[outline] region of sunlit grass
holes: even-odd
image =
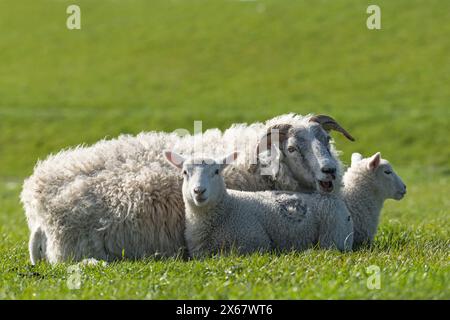
[[[450,298],[449,249],[450,139],[448,133],[450,114],[450,58],[450,2],[445,0],[423,1],[376,1],[382,10],[382,31],[369,31],[365,26],[367,1],[316,1],[264,0],[248,2],[217,0],[186,0],[75,1],[82,9],[82,30],[70,31],[65,28],[65,8],[74,1],[25,1],[0,0],[0,181],[0,298],[162,299],[169,298],[285,298],[289,299],[370,298],[404,299],[415,298]],[[69,264],[50,266],[46,264],[30,266],[27,249],[28,233],[24,214],[18,199],[23,179],[30,174],[37,159],[64,148],[82,143],[92,143],[102,138],[149,130],[193,129],[193,120],[202,120],[204,129],[211,127],[227,128],[232,122],[253,122],[286,112],[331,114],[358,139],[353,144],[334,134],[345,164],[354,150],[367,155],[380,151],[389,160],[408,186],[407,198],[399,202],[387,201],[374,248],[345,254],[332,251],[314,250],[299,253],[220,257],[197,261],[168,260],[122,261],[105,266],[83,267],[80,290],[70,290],[67,285]],[[366,267],[377,264],[381,270],[381,290],[368,290]]]

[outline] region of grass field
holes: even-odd
[[[450,137],[450,2],[446,0],[309,1],[279,0],[238,1],[224,0],[30,1],[0,0],[0,299],[54,299],[71,298],[92,299],[239,298],[312,299],[321,298],[450,299],[450,218]],[[18,199],[23,179],[30,174],[36,161],[63,148],[125,133],[136,133],[146,130],[193,129],[193,120],[203,120],[203,126],[225,128],[234,122],[254,122],[287,112],[331,114],[358,139],[351,143],[336,135],[336,143],[346,164],[355,150],[369,156],[378,150],[391,161],[408,186],[408,195],[400,202],[388,201],[383,212],[380,228],[373,248],[351,253],[317,250],[281,255],[234,256],[186,262],[175,259],[160,261],[120,262],[108,265],[82,268],[80,290],[70,290],[67,285],[69,264],[52,266],[43,263],[33,268],[29,263],[27,247],[28,233],[23,210]],[[374,2],[382,10],[382,30],[372,31],[366,28],[366,7]],[[81,6],[82,29],[70,31],[66,28],[66,7],[73,2]],[[369,290],[366,284],[369,276],[366,270],[371,264],[381,268],[381,289]]]

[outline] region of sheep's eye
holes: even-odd
[[[215,174],[218,175],[219,173],[219,169],[216,169]]]
[[[289,146],[288,148],[288,152],[290,153],[294,153],[292,152],[296,151],[296,148],[292,146]]]
[[[183,175],[187,175],[187,171],[185,169],[183,172]]]
[[[387,170],[385,171],[383,172],[388,175],[392,173],[392,171]]]

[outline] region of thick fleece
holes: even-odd
[[[289,114],[272,119],[265,124],[261,123],[234,125],[223,133],[216,129],[208,130],[201,135],[189,135],[181,137],[174,133],[149,132],[134,136],[124,135],[112,140],[104,140],[88,147],[83,146],[63,151],[37,163],[32,176],[25,180],[21,197],[30,230],[30,259],[34,263],[42,258],[54,263],[73,259],[77,261],[86,258],[114,260],[124,257],[133,259],[156,255],[172,256],[180,253],[185,246],[184,235],[185,217],[181,189],[182,178],[163,158],[162,150],[169,148],[187,155],[200,147],[215,155],[240,150],[241,155],[235,164],[223,171],[227,186],[232,189],[252,191],[263,190],[316,190],[319,180],[336,179],[335,191],[339,191],[340,163],[333,144],[328,144],[327,135],[317,123],[309,121],[311,117]],[[261,175],[264,158],[260,156],[255,166],[254,161],[260,137],[272,126],[279,123],[291,125],[291,145],[299,137],[307,150],[320,150],[303,162],[287,161],[295,156],[285,156],[286,150],[279,150],[280,160],[272,175]],[[322,174],[321,167],[325,162],[338,169],[333,175]],[[305,137],[311,140],[310,145],[304,143]],[[296,152],[298,160],[305,157]]]

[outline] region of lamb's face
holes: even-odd
[[[406,195],[406,186],[400,177],[396,174],[391,165],[387,160],[381,158],[380,153],[377,153],[369,158],[363,159],[360,154],[352,154],[352,166],[363,166],[368,173],[373,179],[374,184],[379,194],[383,195],[384,199],[391,199],[400,200]]]
[[[182,172],[183,176],[183,184],[182,188],[184,200],[195,206],[202,207],[209,205],[215,205],[222,198],[225,191],[225,184],[221,173],[226,166],[234,161],[237,157],[238,153],[234,152],[222,159],[216,160],[205,158],[194,158],[186,159],[177,153],[170,151],[164,151],[164,155],[167,161]]]
[[[209,205],[213,205],[219,201],[224,192],[225,186],[223,178],[221,174],[223,166],[212,159],[195,159],[184,162],[182,171],[184,179],[183,184],[183,194],[185,199],[196,206],[201,207]]]
[[[406,192],[406,186],[403,182],[401,178],[395,173],[390,163],[386,160],[382,159],[375,173],[377,177],[376,181],[378,186],[379,190],[384,193],[386,199],[390,199],[401,200],[405,196]]]

